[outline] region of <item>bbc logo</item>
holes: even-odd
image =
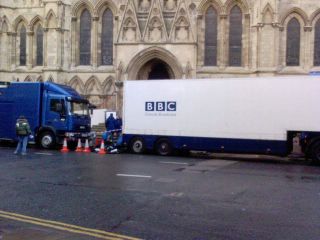
[[[149,111],[147,112],[154,111],[176,111],[176,102],[174,101],[170,101],[164,102],[166,101],[163,101],[159,102],[145,102],[145,111]]]

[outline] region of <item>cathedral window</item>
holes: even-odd
[[[213,7],[209,7],[206,13],[205,20],[205,59],[204,64],[207,66],[216,66],[217,64],[217,13]]]
[[[320,19],[319,19],[316,24],[315,27],[315,37],[314,54],[314,65],[316,66],[320,66]]]
[[[91,16],[88,10],[86,8],[82,13],[80,19],[80,47],[79,45],[80,53],[80,65],[90,65],[91,61]]]
[[[36,65],[38,66],[42,66],[43,64],[43,30],[41,26],[40,25],[37,29],[36,34]]]
[[[107,9],[104,13],[102,17],[102,22],[101,51],[101,65],[113,65],[113,15],[111,10]]]
[[[286,65],[289,66],[299,66],[300,64],[300,25],[299,21],[296,18],[292,18],[289,22],[287,26],[287,38]]]
[[[242,14],[241,10],[238,6],[234,6],[236,7],[233,7],[230,13],[230,17],[229,21],[230,25],[229,34],[229,66],[241,66],[242,64]]]
[[[21,66],[25,66],[26,64],[26,30],[25,26],[22,26],[20,30],[20,47],[19,45],[20,53],[20,64]]]

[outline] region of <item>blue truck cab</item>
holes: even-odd
[[[79,138],[84,139],[93,140],[95,134],[91,132],[91,121],[89,113],[89,102],[80,95],[72,88],[68,86],[47,82],[43,83],[37,82],[13,82],[11,83],[4,83],[0,84],[0,139],[11,140],[17,140],[15,132],[15,124],[17,119],[20,115],[24,115],[28,120],[33,134],[37,143],[44,148],[52,148],[57,144],[61,144],[65,137],[70,141],[75,141]]]

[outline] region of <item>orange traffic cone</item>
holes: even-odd
[[[83,152],[83,151],[80,138],[78,140],[78,144],[76,149],[75,152]]]
[[[83,149],[84,154],[85,153],[90,153],[91,151],[89,147],[88,139],[86,139],[84,151]]]
[[[99,154],[106,154],[104,141],[102,138],[101,142],[100,149],[98,153]]]
[[[67,140],[68,139],[64,138],[63,145],[63,147],[60,151],[64,153],[69,152],[69,150],[67,146]]]

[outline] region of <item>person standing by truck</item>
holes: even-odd
[[[121,130],[122,128],[122,118],[118,116],[117,116],[115,120],[115,129],[117,130]]]
[[[105,126],[107,131],[113,131],[115,128],[115,119],[113,115],[113,113],[111,113],[109,117],[106,119]]]
[[[30,126],[27,119],[22,115],[17,119],[16,126],[16,134],[18,137],[18,144],[14,154],[18,154],[21,152],[22,155],[26,155],[26,149],[28,141],[28,138],[31,133]]]

